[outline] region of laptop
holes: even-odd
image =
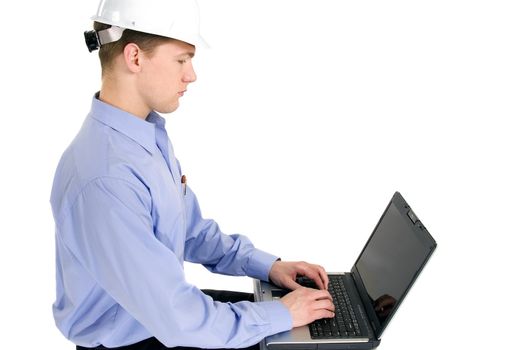
[[[329,290],[336,305],[336,318],[318,320],[308,325],[267,337],[261,343],[261,349],[276,350],[305,349],[371,349],[378,346],[384,331],[437,246],[436,242],[399,192],[395,192],[365,245],[350,272],[336,273],[329,273]],[[266,301],[277,300],[289,292],[264,281],[254,280],[255,301]],[[303,285],[316,288],[314,283],[301,276],[297,281]]]

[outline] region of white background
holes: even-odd
[[[167,117],[169,133],[190,185],[199,196],[204,216],[216,219],[226,233],[245,233],[259,247],[289,260],[299,259],[319,263],[332,271],[349,270],[393,193],[400,190],[438,242],[437,251],[384,335],[380,349],[520,348],[524,312],[522,283],[525,179],[523,160],[525,145],[523,124],[525,83],[525,8],[521,1],[452,0],[426,1],[201,0],[202,33],[213,48],[198,51],[194,62],[199,80],[189,88],[178,111]],[[1,23],[1,136],[2,230],[0,248],[2,348],[16,340],[19,349],[73,349],[54,326],[50,307],[54,299],[54,226],[48,200],[54,170],[60,156],[81,125],[99,83],[98,57],[87,52],[82,33],[89,28],[98,1],[9,1]],[[251,290],[250,279],[215,276],[197,266],[186,266],[189,279],[200,287]]]

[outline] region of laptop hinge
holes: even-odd
[[[353,269],[349,274],[354,285],[354,287],[357,293],[357,296],[360,302],[356,307],[359,309],[355,311],[360,313],[362,318],[363,319],[371,337],[377,339],[378,326],[375,321],[376,316],[374,312],[372,316],[373,309],[370,304],[367,300],[367,296],[363,296],[362,292],[360,292],[364,289],[360,287],[359,281],[357,277],[357,273]]]

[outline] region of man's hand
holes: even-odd
[[[281,298],[281,302],[288,308],[292,318],[292,326],[297,327],[305,325],[322,318],[333,318],[335,315],[335,309],[332,298],[327,290],[319,290],[301,287]]]
[[[312,264],[304,262],[289,262],[277,261],[272,266],[269,273],[270,281],[280,287],[295,290],[301,287],[296,281],[298,276],[305,276],[313,280],[321,290],[326,290],[328,287],[328,277],[326,272],[322,266]]]

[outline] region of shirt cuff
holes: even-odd
[[[292,328],[292,321],[291,314],[281,301],[266,301],[264,302],[256,302],[256,304],[262,308],[265,312],[270,323],[271,327],[269,335],[277,334],[278,333],[291,330]]]
[[[269,281],[269,273],[272,266],[275,261],[279,259],[278,257],[260,250],[258,249],[254,249],[253,253],[248,262],[246,269],[246,275],[250,277],[265,281]]]

